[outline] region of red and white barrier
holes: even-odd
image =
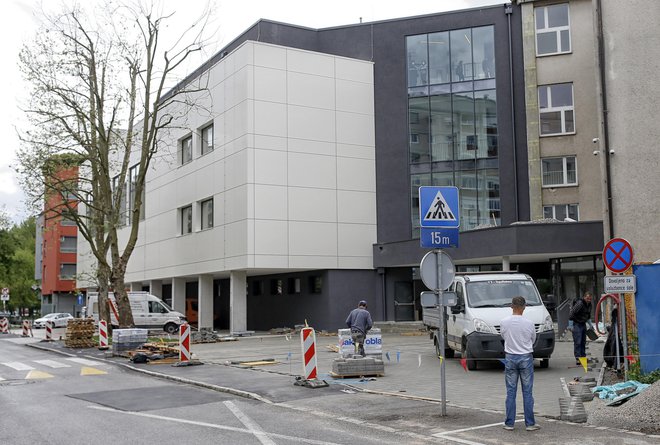
[[[99,330],[98,334],[99,344],[98,348],[101,349],[108,349],[108,334],[107,321],[103,320],[99,320]]]
[[[22,325],[22,336],[24,337],[28,337],[29,335],[29,331],[31,331],[31,327],[30,322],[29,320],[23,320]]]
[[[190,326],[186,323],[180,324],[179,337],[179,347],[180,351],[179,358],[179,362],[189,362],[191,358],[190,347]]]
[[[317,365],[315,333],[314,329],[309,327],[301,328],[301,338],[303,361],[303,375],[306,380],[315,379],[317,378]]]
[[[48,341],[52,341],[52,336],[53,322],[49,320],[50,321],[47,321],[45,325],[46,339]]]
[[[3,317],[1,318],[0,319],[0,333],[7,334],[9,333],[9,323],[7,319],[8,318]]]

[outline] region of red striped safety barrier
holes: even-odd
[[[47,321],[45,326],[46,338],[47,341],[51,341],[52,340],[52,336],[53,322],[49,320],[50,321]]]
[[[0,319],[0,333],[7,334],[9,333],[9,323],[7,319],[8,318],[3,317],[1,318]]]
[[[30,321],[28,320],[23,320],[22,325],[22,336],[24,337],[28,337],[29,335],[29,331],[31,330]]]
[[[101,349],[107,349],[108,347],[108,332],[107,321],[103,320],[99,320],[99,331],[98,336],[99,340],[99,344],[98,348]]]
[[[303,361],[303,375],[306,380],[315,379],[317,378],[317,365],[315,333],[314,329],[309,327],[301,328],[301,338]]]
[[[189,362],[191,357],[190,350],[190,326],[186,323],[180,324],[179,337],[179,347],[180,351],[179,358],[179,362]]]

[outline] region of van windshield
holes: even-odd
[[[538,306],[542,304],[535,286],[532,281],[520,280],[493,280],[489,281],[472,282],[466,283],[467,297],[470,306],[474,308],[485,307],[510,307],[512,298],[516,296],[522,296],[525,300],[528,306]]]

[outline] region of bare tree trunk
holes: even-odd
[[[114,265],[113,273],[113,284],[115,300],[117,304],[117,308],[119,313],[119,326],[122,328],[129,328],[134,326],[134,321],[129,299],[124,280],[126,266],[123,261],[119,261],[119,263]]]
[[[108,295],[109,287],[109,278],[110,272],[107,266],[100,265],[98,272],[98,283],[99,285],[98,300],[99,320],[105,320],[109,329],[110,329],[112,325],[111,321]]]

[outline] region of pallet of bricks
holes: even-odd
[[[90,348],[96,346],[96,343],[93,338],[95,331],[94,319],[90,318],[84,319],[73,319],[68,321],[66,330],[65,343],[65,347],[76,348]]]
[[[118,356],[129,356],[129,352],[140,348],[147,342],[148,334],[148,329],[130,328],[128,329],[114,329],[112,333],[112,354]]]

